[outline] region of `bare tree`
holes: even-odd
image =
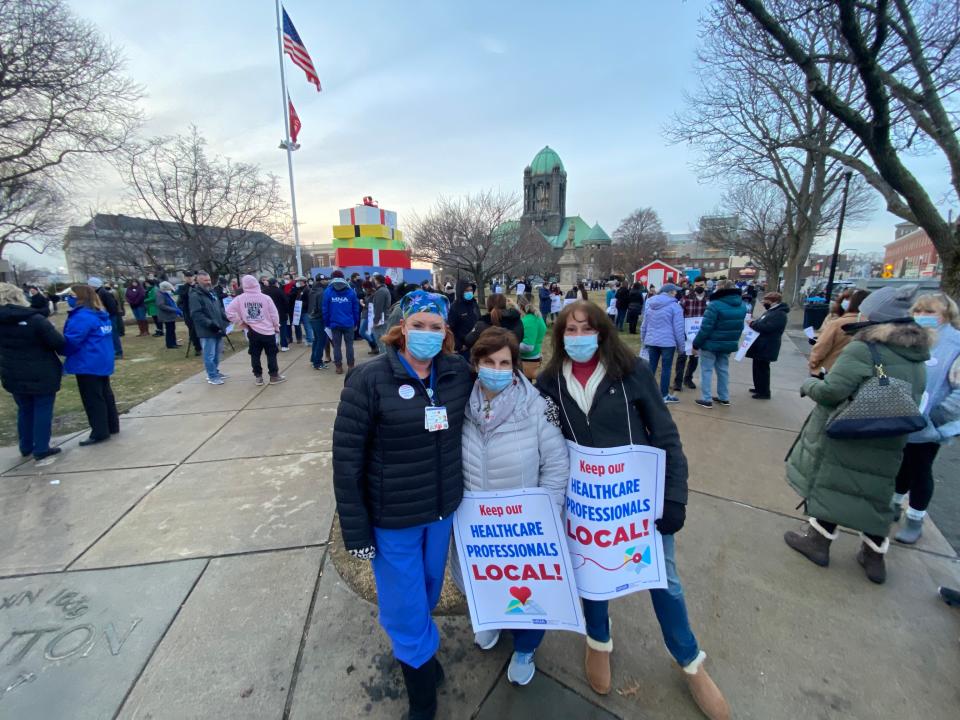
[[[811,98],[802,72],[788,63],[779,62],[772,50],[772,42],[729,0],[719,1],[702,21],[703,45],[698,54],[700,89],[687,100],[687,108],[665,132],[671,139],[695,145],[703,154],[697,169],[702,178],[733,186],[747,181],[772,184],[784,197],[789,251],[784,287],[784,296],[792,303],[797,299],[799,273],[817,237],[834,227],[839,213],[843,163],[829,152],[838,147],[850,158],[863,153],[858,140]],[[816,13],[806,14],[798,30],[807,46],[831,53],[840,42]],[[870,194],[862,182],[851,183],[846,223],[851,226],[864,217],[870,206]],[[852,101],[854,89],[849,70],[837,67],[830,78],[839,91]]]
[[[140,212],[158,221],[160,230],[182,248],[185,262],[188,266],[205,270],[215,277],[252,265],[258,265],[261,258],[273,252],[275,242],[268,234],[281,227],[286,205],[280,198],[278,179],[270,174],[264,175],[258,166],[206,155],[206,142],[195,126],[187,135],[153,139],[131,151],[127,156],[125,169],[133,203]]]
[[[58,233],[63,215],[63,195],[47,178],[39,175],[0,182],[0,257],[10,245],[21,244],[40,254],[51,247],[59,244],[60,238]]]
[[[105,41],[93,25],[74,17],[63,0],[0,0],[0,204],[0,217],[4,222],[0,243],[0,256],[8,245],[22,241],[41,252],[53,243],[55,224],[64,195],[62,186],[84,159],[112,154],[125,145],[141,121],[138,105],[143,91],[124,75],[124,60],[119,50]]]
[[[761,265],[766,274],[768,287],[776,290],[779,286],[779,276],[790,252],[788,215],[783,194],[773,184],[745,183],[727,190],[722,201],[723,213],[738,218],[734,232],[723,232],[715,225],[701,222],[700,235],[703,242],[712,247],[732,250],[736,255],[744,255]]]
[[[612,259],[612,267],[628,274],[657,257],[662,253],[666,245],[667,238],[658,215],[652,207],[644,207],[635,210],[622,220],[613,234]]]
[[[842,148],[830,148],[829,157],[849,164],[884,197],[888,211],[925,229],[943,261],[943,286],[954,295],[960,293],[960,226],[947,218],[903,160],[910,153],[928,149],[940,153],[950,169],[952,203],[960,199],[960,141],[956,133],[958,119],[954,95],[960,76],[960,4],[950,1],[877,0],[873,2],[834,0],[811,3],[798,0],[734,0],[743,14],[762,30],[777,51],[770,55],[802,73],[810,95],[821,108],[855,138],[865,153],[851,153]],[[837,41],[829,53],[805,43],[796,29],[814,14],[831,28]],[[833,81],[838,72],[850,77],[854,92],[846,94]]]
[[[479,299],[483,301],[484,289],[492,278],[513,275],[532,264],[551,264],[553,251],[542,235],[536,232],[522,232],[520,224],[515,218],[519,210],[519,199],[517,195],[489,190],[455,199],[441,197],[425,216],[414,214],[408,225],[414,257],[435,264],[448,271],[458,272],[473,279],[478,288]]]

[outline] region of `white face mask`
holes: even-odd
[[[849,300],[844,299],[846,300],[842,300],[840,304],[842,309],[846,312],[849,308],[850,304]]]

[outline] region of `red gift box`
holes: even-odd
[[[410,257],[407,252],[399,250],[381,250],[338,248],[335,251],[335,264],[339,267],[363,266],[401,268],[407,269],[411,267]]]

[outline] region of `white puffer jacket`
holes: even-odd
[[[541,487],[548,491],[561,512],[569,476],[569,462],[566,442],[559,427],[558,408],[552,401],[542,396],[525,377],[515,374],[514,383],[499,394],[488,405],[477,380],[466,408],[463,428],[462,455],[464,489],[468,491],[493,491]],[[457,586],[464,589],[455,549],[451,559],[451,571]]]

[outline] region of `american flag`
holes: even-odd
[[[309,54],[285,9],[283,9],[283,42],[284,52],[290,56],[293,63],[304,70],[308,81],[314,83],[319,93],[321,89],[320,81]]]

